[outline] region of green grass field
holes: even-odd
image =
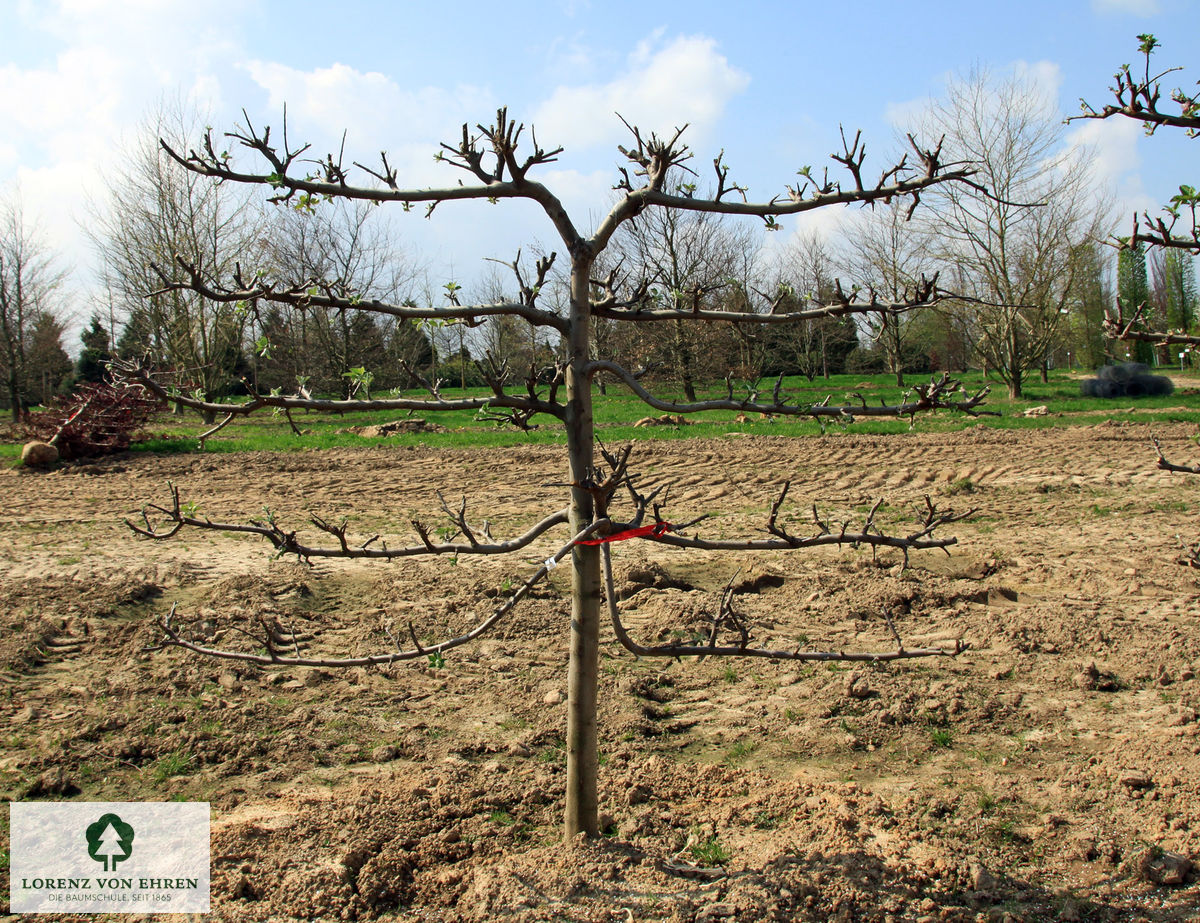
[[[303,435],[294,434],[284,418],[267,410],[236,420],[207,442],[206,451],[287,451],[385,444],[457,447],[556,443],[566,441],[561,425],[549,416],[534,419],[537,428],[527,433],[476,418],[475,413],[463,411],[419,413],[385,412],[339,415],[300,412],[292,414]],[[1104,400],[1079,396],[1079,374],[1053,371],[1047,384],[1034,377],[1026,383],[1024,398],[1011,402],[1002,384],[986,381],[978,371],[960,377],[971,392],[990,383],[993,388],[982,409],[1000,412],[1000,416],[973,417],[945,410],[918,416],[912,426],[923,432],[951,431],[977,425],[1010,429],[1096,424],[1110,418],[1139,422],[1200,422],[1200,381],[1165,368],[1160,373],[1174,376],[1178,388],[1172,396]],[[595,415],[598,437],[610,445],[632,440],[713,437],[735,432],[768,435],[799,436],[820,434],[822,426],[811,418],[752,418],[738,423],[735,412],[706,412],[690,416],[690,425],[637,427],[633,424],[643,417],[661,415],[618,386],[609,386],[607,395],[595,395]],[[890,375],[862,376],[840,375],[825,379],[785,378],[784,393],[788,402],[811,403],[830,397],[833,404],[856,402],[858,392],[871,404],[899,402],[903,394]],[[164,413],[150,424],[151,438],[134,446],[134,451],[188,452],[199,451],[198,435],[207,429],[196,415],[175,416]],[[376,425],[414,416],[446,428],[445,432],[366,437],[348,431],[349,427]],[[910,431],[909,419],[861,419],[848,427],[826,421],[826,431],[850,430],[860,433],[898,433]],[[725,397],[724,381],[698,389],[698,399]],[[447,389],[442,393],[450,400],[462,394],[487,395],[486,389]],[[21,449],[18,440],[0,445],[0,457],[16,457]],[[662,384],[654,392],[663,399],[682,399],[682,393]],[[1024,410],[1044,404],[1047,415],[1024,417]],[[760,400],[769,401],[773,382],[762,382]],[[928,381],[928,376],[906,376],[909,385]],[[735,399],[747,394],[735,386]],[[405,396],[422,397],[422,392],[408,392]]]

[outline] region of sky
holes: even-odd
[[[822,166],[837,147],[839,127],[863,131],[870,165],[882,166],[905,116],[943,94],[947,82],[978,70],[1031,75],[1067,115],[1078,113],[1080,97],[1101,106],[1118,65],[1136,62],[1137,33],[1152,32],[1162,44],[1156,63],[1188,67],[1166,83],[1193,87],[1200,76],[1200,11],[1195,0],[1013,0],[1009,2],[854,2],[635,3],[624,0],[507,3],[328,0],[0,0],[0,200],[19,198],[25,215],[69,272],[76,329],[94,307],[96,258],[85,233],[90,214],[105,207],[108,186],[157,109],[181,102],[220,132],[244,117],[279,130],[285,104],[290,138],[311,141],[317,154],[338,150],[344,132],[347,157],[369,163],[386,149],[405,186],[457,183],[459,172],[433,161],[440,141],[458,138],[463,123],[490,122],[499,106],[535,129],[541,146],[566,149],[539,177],[562,197],[577,226],[590,229],[609,206],[627,130],[618,117],[663,134],[683,124],[702,171],[720,151],[753,200],[769,199],[805,165]],[[415,210],[393,220],[406,252],[439,279],[475,279],[486,256],[510,261],[519,246],[561,249],[546,218],[526,203],[448,203],[428,221]],[[1122,215],[1158,207],[1184,183],[1196,184],[1196,142],[1168,131],[1147,139],[1136,122],[1071,122],[1063,144],[1083,145]],[[805,219],[803,225],[827,232],[845,219],[842,210]],[[797,219],[784,219],[777,241],[802,229]]]

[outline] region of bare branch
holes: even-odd
[[[288,640],[293,644],[294,655],[282,655],[278,649],[280,630],[278,624],[264,625],[261,636],[249,635],[266,649],[266,655],[230,649],[216,648],[184,636],[183,631],[175,624],[176,606],[157,622],[164,635],[151,650],[169,647],[179,647],[208,657],[267,665],[342,668],[365,666],[381,666],[443,653],[478,639],[492,629],[524,599],[536,585],[570,553],[577,541],[585,539],[606,523],[598,522],[590,525],[561,547],[536,570],[511,597],[465,634],[431,645],[421,646],[410,624],[414,645],[412,649],[366,655],[359,657],[328,658],[303,656],[300,652],[298,640],[293,632]]]
[[[882,502],[878,500],[868,514],[862,526],[853,531],[844,523],[836,533],[819,516],[814,506],[812,516],[819,531],[806,537],[790,534],[778,518],[790,484],[785,483],[780,495],[772,505],[764,531],[772,537],[764,539],[731,539],[713,540],[681,535],[682,526],[671,532],[648,537],[654,541],[675,547],[711,550],[773,550],[796,549],[836,545],[868,546],[874,549],[893,548],[904,552],[906,564],[908,551],[932,548],[947,548],[958,543],[956,538],[938,538],[933,535],[939,527],[968,518],[976,512],[974,508],[958,514],[951,510],[941,511],[926,497],[927,509],[920,515],[917,528],[904,535],[888,535],[876,526],[874,518]]]
[[[224,428],[236,417],[231,413],[225,416],[225,418],[215,425],[197,436],[200,450],[204,450],[207,439],[211,437]],[[296,424],[292,423],[294,430]],[[290,416],[288,421],[291,422]]]
[[[139,386],[166,401],[199,411],[232,416],[247,416],[263,408],[276,408],[286,411],[301,409],[337,414],[374,410],[408,410],[425,411],[462,410],[479,411],[498,407],[562,418],[563,410],[561,404],[502,393],[488,397],[475,397],[445,400],[434,390],[431,399],[406,398],[333,400],[273,394],[269,395],[255,395],[246,403],[221,403],[185,395],[164,386],[156,379],[150,370],[132,362],[114,363],[114,372],[126,383]]]
[[[147,504],[142,511],[143,526],[124,520],[131,530],[146,538],[165,539],[174,536],[185,526],[210,531],[256,535],[268,541],[279,554],[293,554],[305,561],[315,558],[343,558],[389,560],[428,554],[441,555],[477,554],[482,555],[507,554],[524,548],[550,529],[568,522],[568,512],[563,510],[545,517],[522,535],[504,542],[479,542],[465,520],[465,498],[459,514],[452,513],[442,499],[443,506],[456,526],[469,540],[465,543],[446,542],[436,543],[429,538],[428,531],[418,520],[412,523],[422,540],[421,544],[397,548],[369,547],[377,541],[378,535],[355,547],[351,547],[346,537],[346,523],[335,526],[319,517],[313,517],[311,521],[316,528],[339,539],[336,547],[308,545],[300,541],[296,532],[283,529],[268,510],[265,520],[253,520],[248,524],[218,522],[193,515],[181,504],[177,487],[168,484],[171,495],[171,506]],[[489,528],[485,525],[479,530],[486,535]]]
[[[1118,297],[1115,310],[1106,315],[1103,324],[1105,335],[1113,339],[1127,341],[1141,341],[1163,346],[1174,345],[1200,346],[1200,336],[1194,336],[1182,331],[1151,331],[1134,329],[1137,325],[1144,322],[1148,305],[1144,303],[1137,306],[1127,316],[1125,306]]]
[[[986,386],[973,394],[968,393],[959,382],[946,373],[928,384],[914,387],[911,392],[915,397],[894,405],[831,405],[827,402],[808,404],[789,404],[778,400],[778,389],[772,403],[763,403],[754,399],[738,400],[732,398],[703,400],[692,402],[666,401],[655,396],[642,385],[633,374],[615,362],[596,360],[588,365],[591,374],[603,371],[612,374],[621,380],[645,403],[652,408],[676,414],[687,414],[711,410],[830,418],[851,422],[857,417],[912,417],[919,413],[936,409],[949,409],[975,416],[989,415],[998,416],[998,412],[977,409],[991,389]]]
[[[235,288],[213,285],[207,278],[202,267],[176,254],[175,261],[187,277],[182,281],[174,279],[157,264],[151,265],[164,284],[155,294],[177,291],[193,291],[212,301],[226,303],[251,302],[259,300],[302,308],[318,307],[335,310],[356,310],[406,320],[437,320],[476,323],[483,318],[494,316],[519,316],[537,326],[546,326],[564,330],[563,321],[557,315],[537,309],[531,299],[519,303],[499,302],[490,304],[435,306],[396,305],[346,292],[343,286],[312,280],[296,285],[281,287],[272,284],[260,277],[246,281],[238,271],[234,276]]]
[[[225,134],[239,146],[250,150],[265,160],[270,172],[246,172],[236,169],[228,151],[217,152],[211,132],[207,132],[200,149],[181,154],[164,141],[159,144],[172,160],[194,173],[223,181],[265,186],[277,191],[268,201],[283,203],[300,194],[312,197],[334,197],[379,203],[396,202],[408,208],[415,204],[427,204],[427,217],[441,202],[524,198],[536,201],[555,225],[562,239],[574,247],[582,240],[557,197],[541,184],[526,178],[531,168],[554,161],[562,149],[545,150],[538,145],[532,132],[534,151],[522,161],[516,152],[523,126],[512,123],[503,107],[492,126],[477,126],[481,134],[472,136],[464,124],[462,139],[457,145],[443,144],[437,159],[471,174],[477,183],[425,189],[404,189],[399,186],[397,171],[390,166],[384,153],[379,168],[367,168],[355,161],[354,166],[380,184],[375,186],[350,184],[347,171],[330,157],[323,161],[301,160],[309,145],[291,149],[286,140],[286,110],[284,120],[285,143],[282,152],[271,144],[269,126],[259,132],[243,112],[245,126]],[[292,169],[300,163],[317,167],[299,176]]]
[[[789,293],[783,292],[770,296],[755,292],[769,303],[766,311],[728,311],[699,308],[699,299],[693,299],[693,306],[686,308],[665,308],[657,306],[647,295],[649,283],[643,280],[626,298],[619,298],[611,287],[607,288],[603,298],[592,303],[595,316],[616,320],[635,321],[696,320],[724,321],[734,324],[765,325],[792,324],[804,321],[854,315],[877,314],[893,316],[918,309],[935,307],[948,300],[967,300],[963,296],[940,289],[937,284],[938,274],[930,278],[924,276],[897,301],[881,301],[873,290],[868,292],[869,300],[859,300],[857,291],[846,293],[839,280],[835,280],[835,288],[828,303],[791,311],[777,310]],[[703,289],[696,294],[707,294]]]
[[[897,634],[897,648],[889,651],[827,651],[752,647],[749,630],[743,618],[734,612],[732,605],[732,579],[722,593],[717,614],[713,619],[707,642],[703,644],[674,643],[649,646],[640,644],[632,638],[622,621],[617,607],[609,547],[605,544],[601,550],[605,580],[605,593],[612,627],[617,639],[625,648],[638,657],[655,657],[676,658],[688,656],[705,657],[754,657],[778,660],[827,662],[832,661],[877,662],[936,656],[954,656],[968,649],[969,645],[958,639],[952,648],[921,648],[905,649]],[[718,645],[716,640],[721,629],[733,630],[739,640],[734,644]],[[895,630],[889,615],[884,613],[894,634]]]
[[[1200,466],[1193,466],[1179,465],[1169,462],[1165,457],[1160,443],[1157,437],[1152,437],[1152,442],[1157,454],[1157,467],[1162,470],[1181,473],[1194,474],[1200,474]]]
[[[1147,134],[1152,136],[1159,127],[1183,128],[1191,138],[1200,137],[1200,92],[1187,93],[1181,89],[1175,89],[1168,96],[1179,109],[1178,114],[1163,108],[1161,79],[1182,68],[1174,67],[1151,74],[1151,56],[1159,44],[1153,35],[1143,34],[1138,36],[1145,67],[1140,75],[1134,75],[1130,65],[1124,64],[1114,76],[1117,85],[1109,87],[1116,101],[1098,109],[1080,99],[1082,114],[1067,120],[1088,119],[1105,119],[1116,116],[1128,118],[1141,122]],[[1142,244],[1200,254],[1200,197],[1194,187],[1181,186],[1180,191],[1164,209],[1166,217],[1152,217],[1147,213],[1135,218],[1132,236],[1118,240],[1121,246],[1135,246]],[[1184,225],[1180,232],[1175,231],[1181,219],[1190,222],[1190,228]],[[1149,229],[1143,230],[1140,222],[1144,220]]]

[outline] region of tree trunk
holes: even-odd
[[[1009,369],[1008,382],[1008,390],[1009,398],[1014,400],[1023,398],[1023,373],[1021,368],[1015,364]]]
[[[460,324],[459,329],[459,353],[458,357],[460,370],[460,390],[466,391],[465,368],[465,361],[464,357],[465,347],[465,332]]]
[[[570,634],[570,656],[568,676],[567,768],[564,834],[567,840],[582,832],[591,838],[598,835],[598,799],[597,788],[598,760],[597,714],[599,642],[601,599],[600,554],[598,546],[576,546],[572,553],[572,596]],[[593,520],[594,511],[592,495],[582,488],[592,474],[594,435],[591,384],[585,368],[589,355],[589,284],[590,261],[575,257],[571,285],[571,317],[568,347],[566,427],[572,492],[569,524],[574,535]]]
[[[696,402],[696,394],[693,380],[691,351],[687,339],[687,334],[682,320],[675,320],[675,346],[677,373],[683,385],[686,400],[690,402]]]
[[[1021,358],[1024,354],[1021,342],[1017,334],[1016,325],[1020,318],[1013,320],[1006,332],[1004,343],[1004,354],[997,366],[997,370],[1008,385],[1009,398],[1015,400],[1023,397],[1023,371]]]
[[[7,386],[11,403],[11,417],[12,423],[17,424],[21,422],[21,413],[22,407],[20,389],[20,380],[16,358],[10,354],[8,358],[9,365]]]

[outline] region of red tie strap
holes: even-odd
[[[577,545],[597,545],[639,537],[649,537],[661,535],[673,529],[672,523],[660,521],[653,524],[621,531],[598,539],[581,540],[576,542]]]

